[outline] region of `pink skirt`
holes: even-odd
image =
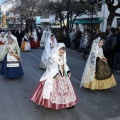
[[[45,82],[46,81],[39,82],[31,98],[31,101],[37,104],[37,105],[44,106],[44,107],[53,109],[58,110],[64,108],[68,108],[74,106],[78,103],[78,100],[75,92],[71,82],[68,78],[62,77],[62,79],[58,80],[54,80],[53,85],[53,89],[51,93],[50,94],[50,98],[48,99],[44,99],[43,96],[43,90]]]

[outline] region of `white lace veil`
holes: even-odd
[[[37,38],[37,33],[35,29],[34,28],[33,35],[34,41],[38,41],[37,40],[38,36]]]
[[[49,35],[50,33],[51,35],[51,30],[49,30],[46,28],[45,28],[42,35],[41,39],[40,46],[44,46],[45,47],[47,39]]]
[[[46,31],[44,30],[41,38],[40,45],[40,46],[44,46],[44,42],[45,36]]]
[[[60,57],[59,56],[59,49],[66,46],[65,45],[64,43],[57,43],[56,47],[52,50],[51,55],[52,56],[56,56],[56,58]],[[68,62],[66,60],[66,51],[63,56],[64,59],[64,63]],[[57,60],[57,64],[59,62],[58,59]]]
[[[49,34],[46,45],[45,44],[45,48],[41,57],[41,60],[44,64],[45,62],[48,58],[49,57],[51,52],[50,47],[51,35],[54,33],[50,33],[52,34]],[[57,41],[55,37],[54,43],[55,41],[55,47],[57,45]]]
[[[58,60],[59,54],[59,49],[66,46],[65,45],[64,43],[58,43],[53,49],[51,53],[49,58],[48,59],[46,72],[44,74],[41,78],[41,82],[43,80],[50,79],[52,77],[53,78],[58,72],[58,66],[59,58]],[[66,53],[65,51],[63,58],[64,56],[64,63],[66,63]]]
[[[83,85],[83,84],[91,82],[94,80],[96,68],[96,60],[98,53],[99,48],[98,44],[101,38],[99,37],[97,38],[93,41],[93,42],[91,50],[86,64],[83,74],[80,87],[84,86]]]

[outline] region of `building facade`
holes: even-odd
[[[0,26],[5,27],[12,27],[19,26],[21,24],[20,19],[20,15],[15,13],[14,7],[18,5],[20,5],[20,1],[18,0],[14,0],[13,3],[9,1],[7,1],[2,4],[1,3],[1,8],[2,18],[1,16],[2,21],[2,25]]]
[[[74,28],[79,27],[80,27],[83,32],[86,25],[89,29],[91,26],[91,19],[92,21],[92,23],[93,29],[97,29],[103,32],[107,31],[106,30],[107,25],[107,21],[109,13],[109,11],[107,5],[104,3],[103,3],[99,5],[98,4],[99,8],[97,14],[98,15],[93,15],[93,20],[92,20],[91,16],[86,15],[82,15],[82,16],[76,18],[74,26]],[[114,19],[111,27],[116,27],[114,28],[119,27],[120,27],[120,17],[115,17]],[[117,0],[116,0],[114,4],[115,5],[119,4],[118,3]],[[120,13],[120,8],[115,12]]]

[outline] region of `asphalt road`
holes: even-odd
[[[40,49],[33,49],[29,52],[22,52],[21,55],[23,60],[22,61],[22,65],[24,72],[25,75],[21,78],[13,80],[8,79],[1,76],[0,77],[0,120],[120,120],[120,75],[119,73],[115,73],[115,77],[117,81],[117,86],[113,88],[108,90],[96,91],[92,91],[87,89],[81,88],[79,88],[80,82],[84,68],[86,62],[83,60],[81,54],[76,52],[69,49],[67,51],[67,58],[68,64],[71,70],[72,75],[71,80],[76,90],[78,96],[79,102],[74,109],[68,110],[69,109],[64,109],[57,111],[38,106],[33,103],[29,100],[34,90],[34,89],[43,73],[44,73],[44,70],[41,70],[38,65],[43,49],[38,48]]]

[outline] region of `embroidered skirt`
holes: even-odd
[[[7,55],[6,55],[2,63],[1,68],[0,74],[4,76],[4,77],[11,78],[18,78],[23,76],[24,75],[22,67],[20,61],[19,63],[19,67],[7,67]]]
[[[46,81],[39,82],[31,98],[31,101],[37,104],[37,105],[44,106],[44,107],[53,109],[58,110],[64,108],[68,108],[73,106],[77,104],[78,102],[78,98],[77,100],[76,94],[72,85],[71,80],[70,82],[69,78],[61,77],[63,78],[59,80],[55,80],[55,78],[53,84],[53,89],[51,93],[50,94],[50,98],[48,99],[44,99],[43,96],[43,89]]]

